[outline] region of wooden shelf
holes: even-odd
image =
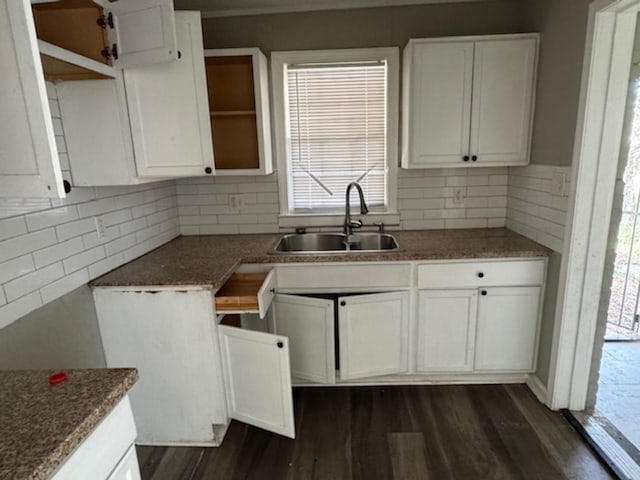
[[[95,79],[116,78],[118,74],[116,70],[112,67],[83,56],[49,43],[42,40],[38,40],[38,45],[41,56],[45,78],[50,81],[63,80],[76,80]]]
[[[215,117],[238,116],[253,116],[257,115],[255,110],[238,110],[236,111],[220,111],[210,112],[210,116]]]
[[[215,307],[217,312],[234,311],[258,311],[258,292],[262,286],[268,274],[267,272],[261,272],[257,273],[233,274],[230,278],[215,295]]]

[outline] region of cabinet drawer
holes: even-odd
[[[288,292],[321,290],[325,292],[332,292],[347,289],[367,290],[372,288],[395,287],[405,287],[409,285],[411,277],[410,264],[364,265],[322,265],[306,264],[302,265],[278,267],[278,290]]]
[[[433,264],[418,265],[418,288],[447,287],[477,287],[509,285],[538,285],[544,283],[545,260],[508,261],[472,262]]]
[[[273,300],[275,294],[276,280],[276,271],[272,270],[268,272],[246,273],[235,273],[229,279],[215,294],[215,308],[217,312],[224,313],[259,313],[260,317],[264,318]]]

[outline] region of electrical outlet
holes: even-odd
[[[229,195],[229,199],[228,204],[231,210],[238,211],[242,209],[244,205],[243,196],[241,195]]]
[[[98,238],[103,238],[106,234],[106,233],[102,217],[96,217],[93,217],[95,225],[95,228]]]
[[[565,196],[565,189],[566,173],[554,173],[552,176],[550,189],[552,195],[561,196]]]
[[[463,187],[455,187],[453,191],[453,204],[456,205],[462,205],[464,204],[465,192],[465,188]]]

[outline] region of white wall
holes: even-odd
[[[179,235],[176,189],[173,181],[128,187],[73,188],[67,198],[58,200],[0,198],[0,217],[13,216],[0,220],[0,329],[39,307],[56,299],[95,278],[163,244]],[[70,179],[62,126],[54,89],[48,88],[59,151],[61,155],[65,177]],[[105,236],[98,239],[94,217],[101,217],[105,228]]]

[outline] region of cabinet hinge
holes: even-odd
[[[113,15],[110,11],[107,16],[103,15],[100,16],[97,20],[97,24],[103,28],[106,29],[107,26],[111,28],[112,30],[114,27],[114,22]]]
[[[118,58],[118,51],[117,44],[114,43],[111,48],[107,47],[101,51],[102,56],[104,57],[108,60],[112,59],[117,60]]]

